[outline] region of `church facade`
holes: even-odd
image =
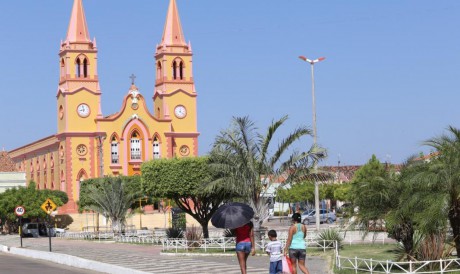
[[[38,189],[52,189],[65,191],[69,197],[69,203],[59,209],[59,214],[77,212],[80,182],[85,179],[113,175],[133,175],[140,174],[140,166],[145,161],[164,158],[198,156],[197,106],[196,101],[197,95],[193,78],[191,45],[185,41],[175,0],[170,0],[162,40],[156,47],[155,57],[152,63],[156,71],[156,76],[153,97],[154,110],[150,111],[147,107],[145,98],[135,85],[134,76],[131,86],[124,97],[121,109],[115,114],[104,116],[101,109],[102,94],[98,74],[98,50],[95,38],[90,38],[82,0],[74,0],[71,16],[66,39],[61,42],[58,61],[59,67],[59,81],[56,96],[56,109],[57,133],[10,151],[9,154],[18,171],[26,172],[27,181],[35,181]]]

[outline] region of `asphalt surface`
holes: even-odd
[[[24,257],[20,256],[16,256],[0,252],[0,273],[5,274],[27,274],[25,273],[34,274],[84,274],[82,273],[92,274],[101,273],[88,270],[70,267],[46,261],[40,260],[31,259]]]
[[[187,274],[199,273],[203,274],[207,273],[212,274],[217,273],[236,274],[240,273],[239,267],[235,254],[230,254],[227,256],[212,256],[207,254],[203,256],[193,256],[161,255],[161,246],[127,244],[109,242],[95,242],[54,238],[53,237],[52,246],[53,253],[59,253],[71,255],[86,259],[105,263],[141,271],[148,273],[164,273]],[[265,274],[268,272],[269,262],[268,256],[251,256],[248,260],[248,273],[261,274]],[[311,274],[328,274],[328,263],[321,258],[315,257],[308,257],[306,262]],[[48,238],[28,238],[23,240],[23,244],[24,248],[49,252]],[[8,246],[19,247],[20,243],[18,236],[8,235],[10,236],[0,236],[0,244]]]

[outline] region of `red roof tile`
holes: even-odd
[[[6,172],[17,171],[14,163],[11,159],[6,151],[1,151],[0,154],[0,172]]]

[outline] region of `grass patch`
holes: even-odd
[[[396,244],[360,244],[358,245],[344,245],[343,249],[339,251],[340,256],[352,258],[356,257],[360,258],[378,260],[384,261],[389,260],[395,260],[395,254]]]

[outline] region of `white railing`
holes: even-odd
[[[107,240],[114,239],[115,234],[111,232],[67,232],[63,233],[57,233],[56,236],[62,238],[70,239],[85,240]]]
[[[459,273],[460,263],[460,259],[449,259],[430,261],[414,261],[404,262],[380,261],[371,259],[353,258],[349,258],[336,255],[336,267],[339,269],[350,269],[358,273],[358,271],[368,273],[408,273],[412,274],[417,273],[423,274],[424,273]]]
[[[162,239],[163,250],[167,251],[166,250],[178,252],[180,250],[200,249],[206,253],[209,249],[220,249],[225,252],[229,249],[234,250],[235,246],[235,237],[222,237],[220,238],[211,238],[193,241],[181,238],[179,239]],[[335,249],[335,241],[331,241],[321,240],[317,241],[315,240],[311,241],[307,240],[306,243],[308,247],[320,248],[325,252],[326,250]],[[265,246],[269,241],[263,239],[256,243],[257,249],[264,250]],[[286,240],[280,240],[284,248]]]

